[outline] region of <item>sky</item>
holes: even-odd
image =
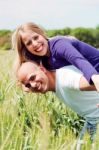
[[[88,27],[95,28],[98,24],[99,26],[99,0],[0,0],[0,29],[8,29],[13,30],[18,26],[27,22],[33,22],[41,26],[46,29],[62,29],[66,27],[74,28],[79,27]]]

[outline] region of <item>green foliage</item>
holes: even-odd
[[[12,32],[9,30],[0,30],[0,37],[6,36],[10,34]]]
[[[94,30],[92,29],[81,28],[77,28],[73,30],[72,31],[72,35],[76,37],[80,40],[94,46],[95,44],[95,39],[92,31]]]
[[[59,35],[66,35],[70,34],[71,30],[68,26],[67,28],[54,30],[47,30],[46,33],[47,31],[47,36],[50,37],[56,36]]]
[[[96,29],[94,32],[95,41],[95,45],[94,46],[98,48],[99,48],[99,29]]]
[[[72,29],[68,27],[61,29],[46,30],[46,33],[48,37],[54,37],[52,36],[62,35],[64,36],[68,35],[72,35],[79,39],[80,40],[85,42],[91,45],[97,47],[95,48],[99,48],[99,26],[98,24],[96,28],[86,28],[80,27]],[[11,48],[11,38],[12,32],[9,30],[0,30],[0,49],[5,50],[10,50]]]
[[[64,35],[62,36],[66,35],[70,35],[74,36],[80,40],[89,44],[97,48],[99,48],[99,28],[97,25],[96,29],[92,28],[85,28],[81,27],[72,29],[68,27],[63,29],[51,30],[46,30],[47,36],[50,37],[56,36],[59,35]]]
[[[1,48],[3,49],[1,50],[10,50],[11,48],[11,43],[10,42],[6,42],[6,44],[5,42]]]
[[[99,30],[99,23],[96,27],[96,30]]]
[[[8,50],[11,49],[11,31],[9,30],[0,30],[0,49],[4,50]]]

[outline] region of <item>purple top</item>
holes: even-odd
[[[91,76],[94,74],[98,74],[99,70],[99,51],[95,48],[83,42],[78,40],[79,39],[69,37],[69,36],[58,36],[48,40],[49,48],[51,53],[50,57],[50,61],[51,69],[56,69],[60,68],[64,66],[72,65],[76,66],[79,70],[81,70],[84,75],[90,84],[91,82],[92,84]]]

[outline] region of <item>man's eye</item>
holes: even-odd
[[[34,75],[30,77],[30,80],[33,81],[35,80],[36,76]]]
[[[30,88],[31,86],[28,82],[25,86],[25,87]]]

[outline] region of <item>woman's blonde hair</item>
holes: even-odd
[[[47,37],[44,30],[40,27],[34,23],[28,22],[30,23],[26,23],[24,24],[19,26],[14,32],[12,36],[12,49],[15,49],[17,52],[19,56],[20,62],[21,63],[27,60],[27,58],[26,54],[29,53],[23,43],[22,44],[21,32],[26,32],[24,31],[30,30],[37,33],[41,35],[46,39],[47,39]]]

